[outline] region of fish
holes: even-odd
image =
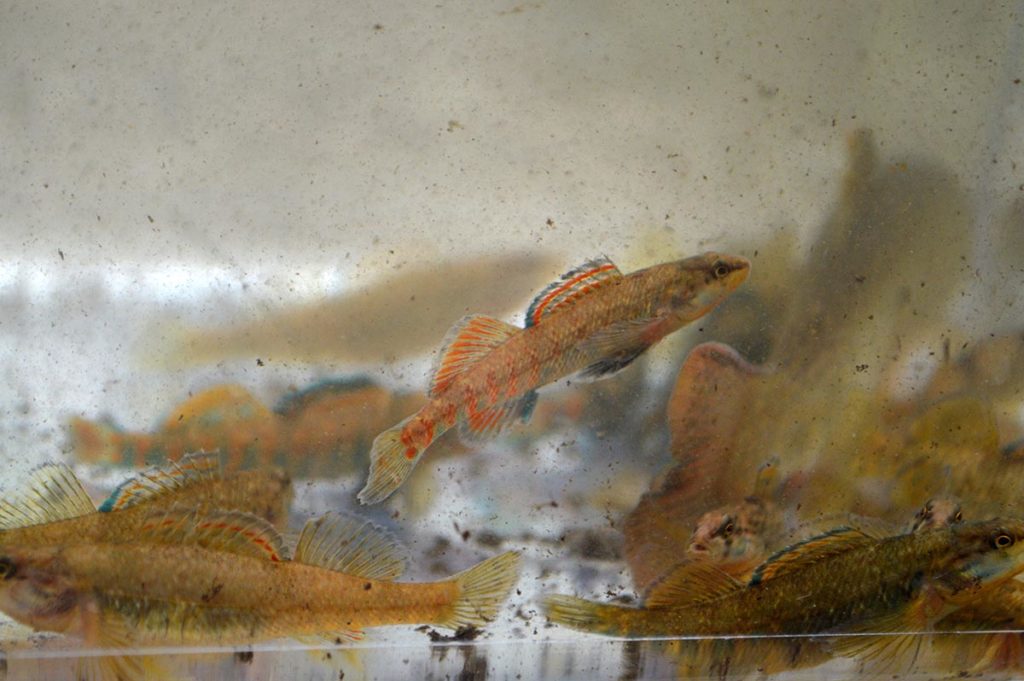
[[[172,409],[162,425],[153,432],[127,432],[108,419],[96,421],[75,417],[69,421],[69,443],[76,459],[85,463],[140,466],[179,459],[187,452],[201,450],[223,452],[226,471],[275,465],[298,477],[334,477],[355,471],[367,456],[372,439],[383,428],[409,410],[421,407],[427,400],[422,394],[393,392],[362,376],[326,380],[285,394],[271,410],[243,387],[235,384],[218,385],[194,395]]]
[[[769,555],[769,548],[782,533],[781,514],[773,504],[755,496],[749,496],[740,503],[724,506],[707,512],[699,518],[686,550],[687,558],[711,561],[726,573],[738,578],[746,576]]]
[[[758,566],[745,584],[705,561],[689,562],[650,588],[641,608],[604,604],[562,594],[551,595],[544,601],[548,617],[554,623],[589,632],[620,636],[792,635],[849,632],[913,632],[1024,571],[1024,520],[994,519],[881,537],[856,527],[841,526],[783,549]]]
[[[910,532],[918,532],[924,530],[945,527],[962,522],[963,516],[961,503],[956,499],[950,496],[937,496],[928,500],[915,516],[914,520],[910,528]]]
[[[79,543],[116,542],[133,539],[151,513],[179,506],[187,506],[203,511],[210,509],[226,509],[254,513],[277,527],[285,525],[292,494],[290,478],[278,469],[251,471],[225,476],[220,473],[218,455],[195,452],[181,461],[142,471],[122,483],[97,507],[71,469],[63,464],[47,463],[32,472],[29,482],[20,492],[0,500],[0,546],[55,546]]]
[[[577,372],[584,378],[599,379],[625,368],[659,340],[712,310],[747,278],[751,263],[742,257],[710,253],[659,265],[625,275],[606,257],[595,258],[572,270],[537,295],[527,310],[524,329],[485,315],[467,315],[450,329],[436,362],[427,405],[373,440],[369,478],[357,498],[366,505],[383,501],[400,486],[429,447],[444,432],[459,425],[461,435],[469,441],[492,437],[515,420],[528,421],[537,400],[537,388]]]
[[[307,522],[289,558],[281,535],[262,518],[235,511],[198,512],[177,509],[150,515],[132,540],[115,543],[82,543],[60,546],[5,546],[0,549],[0,609],[14,619],[37,630],[73,636],[92,646],[123,649],[147,645],[236,645],[289,637],[307,641],[360,640],[368,627],[424,623],[446,628],[483,627],[495,617],[518,578],[519,554],[513,551],[497,555],[440,582],[397,583],[408,561],[405,551],[386,531],[361,518],[333,512]]]
[[[526,295],[547,278],[557,262],[551,253],[509,253],[453,259],[424,257],[422,248],[408,262],[396,262],[390,257],[369,269],[388,273],[373,280],[360,279],[357,286],[336,295],[318,297],[315,302],[273,309],[236,323],[202,328],[167,328],[157,335],[166,342],[155,344],[150,338],[139,354],[148,364],[169,368],[211,364],[238,357],[271,357],[276,361],[320,364],[336,362],[369,366],[390,363],[427,351],[432,338],[443,335],[451,320],[468,310],[479,309],[499,315],[509,311],[517,295]],[[396,332],[396,330],[416,328],[420,333]]]
[[[247,457],[256,458],[263,452],[275,450],[281,438],[274,413],[240,385],[222,384],[198,393],[173,408],[156,433],[126,432],[109,419],[95,423],[76,416],[69,421],[69,441],[77,459],[86,463],[123,464],[139,467],[168,460],[177,460],[190,451],[223,451],[228,469],[237,469],[239,463]],[[269,463],[269,457],[262,457],[265,463]]]

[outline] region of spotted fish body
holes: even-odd
[[[535,389],[576,372],[588,378],[601,378],[623,369],[657,341],[710,311],[748,277],[749,262],[739,257],[709,253],[623,275],[609,260],[601,257],[573,270],[539,294],[527,310],[525,329],[481,315],[465,317],[448,333],[434,373],[428,403],[416,413],[376,438],[371,453],[370,478],[358,497],[364,503],[376,503],[388,497],[401,485],[428,447],[445,431],[458,425],[464,438],[479,439],[493,436],[515,420],[528,420],[538,397]]]
[[[856,626],[862,631],[888,631],[895,618],[906,617],[907,629],[923,626],[915,617],[917,603],[933,617],[969,603],[987,590],[1003,584],[1024,569],[1024,520],[991,520],[886,537],[873,537],[858,529],[843,527],[807,540],[775,554],[756,569],[747,583],[738,582],[709,562],[699,561],[685,565],[652,587],[641,609],[596,603],[560,594],[547,598],[548,615],[554,622],[596,633],[631,636],[774,634],[807,634],[840,631]]]

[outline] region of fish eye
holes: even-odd
[[[730,521],[723,525],[721,531],[722,536],[728,538],[733,534],[734,530],[734,523]]]
[[[732,269],[725,263],[721,261],[717,261],[713,266],[712,271],[713,275],[716,279],[720,279],[725,277]]]
[[[955,522],[961,522],[962,520],[962,512],[958,510],[955,514],[953,520]]]
[[[1006,534],[1000,534],[995,536],[993,540],[993,546],[996,548],[1006,548],[1014,544],[1014,538]]]
[[[14,576],[16,569],[14,562],[8,557],[0,557],[0,579],[6,580]]]

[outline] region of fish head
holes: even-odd
[[[698,520],[686,551],[692,555],[705,557],[714,560],[731,560],[747,558],[764,552],[765,546],[763,534],[765,527],[765,509],[758,499],[749,499],[742,503],[723,507],[703,514]]]
[[[938,581],[952,601],[969,601],[982,591],[1011,579],[1024,570],[1024,520],[1008,519],[995,519],[988,521],[956,524],[932,532],[950,532],[952,541],[949,561],[942,570]]]
[[[690,322],[705,315],[732,293],[749,275],[750,263],[747,259],[737,256],[709,252],[702,255],[688,258],[674,263],[676,272],[672,282],[665,292],[665,304],[677,318],[684,322]]]
[[[73,583],[62,561],[59,550],[51,549],[14,549],[5,547],[0,549],[0,610],[15,620],[39,630],[63,633],[76,633],[81,620],[79,591]]]
[[[950,496],[937,496],[928,500],[915,516],[911,531],[916,532],[959,524],[963,521],[962,509],[959,500]]]

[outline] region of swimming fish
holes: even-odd
[[[75,417],[69,423],[69,441],[76,458],[82,462],[137,466],[182,458],[185,453],[202,449],[208,451],[218,450],[225,455],[224,468],[230,471],[273,464],[283,467],[296,477],[334,477],[354,470],[367,455],[372,440],[380,430],[410,410],[420,408],[427,400],[424,395],[395,393],[363,377],[353,377],[319,382],[307,388],[286,394],[272,411],[242,386],[231,384],[219,385],[198,393],[173,408],[161,427],[153,433],[125,431],[109,421],[92,421]]]
[[[706,561],[691,562],[664,578],[649,591],[642,608],[597,603],[565,595],[551,595],[545,603],[550,621],[586,631],[621,636],[662,635],[805,634],[845,631],[898,631],[902,624],[912,631],[920,629],[922,617],[933,620],[1024,571],[1024,521],[996,519],[878,538],[860,529],[843,526],[780,551],[759,566],[745,585]]]
[[[519,555],[513,551],[498,555],[448,579],[430,583],[395,583],[407,564],[403,550],[384,531],[361,519],[332,513],[307,522],[289,559],[281,536],[263,519],[237,512],[174,510],[150,515],[132,540],[118,543],[83,543],[61,546],[5,546],[0,549],[0,609],[19,622],[41,630],[77,636],[94,646],[121,648],[150,644],[237,644],[284,637],[358,640],[364,627],[423,622],[452,629],[484,625],[494,618],[517,578]]]
[[[253,513],[276,525],[285,524],[292,493],[290,479],[280,470],[249,471],[227,476],[220,475],[218,457],[212,454],[198,453],[185,457],[182,461],[143,471],[124,482],[97,508],[72,470],[61,464],[46,464],[36,469],[24,490],[0,501],[0,546],[47,546],[97,542],[115,542],[133,539],[150,514],[177,506],[185,506],[203,511],[210,509],[226,509]]]
[[[201,328],[167,329],[157,337],[170,340],[155,344],[149,336],[144,351],[149,361],[160,366],[177,367],[212,364],[234,357],[272,357],[277,361],[374,365],[392,362],[426,351],[432,339],[441,336],[454,318],[468,310],[480,309],[495,314],[505,314],[519,295],[528,295],[558,263],[550,253],[508,253],[452,259],[424,255],[424,249],[418,248],[404,261],[391,257],[359,268],[358,285],[334,296],[316,296],[316,302],[273,309],[234,324]],[[362,276],[377,271],[388,273],[376,278]],[[417,329],[417,333],[395,332],[399,329]]]
[[[750,262],[740,257],[709,253],[623,275],[608,258],[596,258],[569,272],[538,295],[527,309],[525,329],[484,315],[463,317],[449,332],[437,361],[427,405],[374,440],[369,478],[358,499],[366,505],[384,500],[402,484],[428,447],[444,432],[458,424],[462,435],[471,439],[492,436],[515,420],[528,421],[537,398],[536,388],[579,371],[583,377],[597,379],[622,370],[657,341],[710,311],[748,277]]]

